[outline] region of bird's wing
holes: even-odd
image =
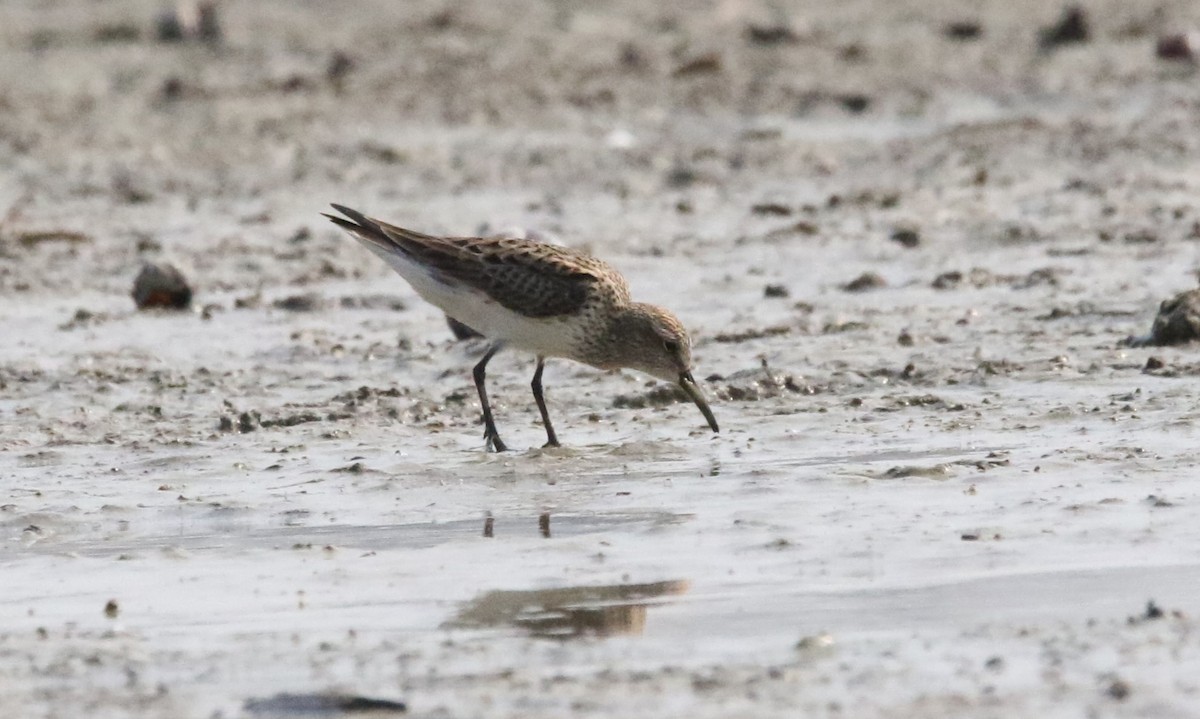
[[[512,238],[449,238],[427,235],[382,222],[340,205],[332,206],[349,219],[326,215],[332,221],[362,241],[386,252],[400,252],[428,268],[444,282],[461,284],[481,292],[502,306],[529,317],[552,317],[578,311],[596,289],[610,293],[614,301],[629,301],[629,292],[624,279],[606,263],[583,253],[547,244]]]

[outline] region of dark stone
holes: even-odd
[[[886,287],[887,283],[885,279],[876,273],[870,272],[866,272],[853,280],[841,286],[844,291],[857,293]]]
[[[1080,6],[1073,6],[1066,9],[1056,24],[1047,28],[1043,28],[1040,35],[1040,45],[1045,50],[1049,50],[1065,44],[1083,43],[1090,40],[1091,34],[1086,12]]]
[[[142,268],[135,280],[131,294],[138,308],[142,310],[159,308],[164,309],[185,310],[190,307],[193,295],[192,289],[182,274],[173,265],[147,263]]]
[[[1175,34],[1162,36],[1156,42],[1156,58],[1172,61],[1194,63],[1196,62],[1196,50],[1197,36],[1191,33],[1185,34]]]
[[[1135,347],[1176,345],[1189,343],[1200,338],[1200,289],[1193,289],[1179,294],[1162,302],[1149,334],[1141,337],[1129,337],[1125,342],[1130,346]]]
[[[910,228],[897,228],[890,234],[890,239],[895,242],[906,248],[914,248],[919,246],[920,242],[920,236],[917,230]]]
[[[958,21],[947,24],[943,29],[943,34],[948,38],[961,41],[974,40],[982,36],[982,26],[979,22],[973,21]]]

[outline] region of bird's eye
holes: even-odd
[[[663,345],[664,348],[668,353],[674,355],[679,353],[680,347],[679,343],[673,340],[664,340]]]

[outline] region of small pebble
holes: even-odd
[[[920,236],[917,230],[909,228],[897,228],[890,234],[890,239],[904,247],[911,249],[919,246],[920,242]]]
[[[148,263],[142,267],[134,282],[131,294],[139,310],[160,308],[165,309],[185,310],[190,307],[193,295],[193,291],[182,273],[172,265]]]
[[[1155,52],[1157,58],[1171,61],[1195,63],[1197,47],[1200,43],[1200,33],[1194,32],[1188,32],[1161,36],[1157,41]]]
[[[972,40],[978,39],[982,34],[982,27],[980,23],[973,21],[958,21],[947,24],[943,29],[943,34],[948,38],[961,41]]]
[[[1052,26],[1042,29],[1040,36],[1040,44],[1043,50],[1048,50],[1066,44],[1089,42],[1091,35],[1088,18],[1084,10],[1078,6],[1073,6],[1066,9],[1058,22]]]
[[[1135,347],[1176,345],[1190,343],[1200,338],[1200,289],[1194,289],[1180,293],[1169,299],[1163,301],[1154,320],[1149,334],[1141,337],[1128,337],[1126,344]]]
[[[867,272],[840,287],[845,291],[854,293],[883,288],[887,286],[886,280],[876,273],[871,272]]]
[[[1131,691],[1130,685],[1125,681],[1119,678],[1113,678],[1104,692],[1114,700],[1121,701],[1125,699],[1130,695]]]

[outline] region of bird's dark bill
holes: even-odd
[[[719,427],[714,415],[700,390],[690,372],[680,374],[679,385],[698,407],[704,416],[713,432],[719,432]]]

